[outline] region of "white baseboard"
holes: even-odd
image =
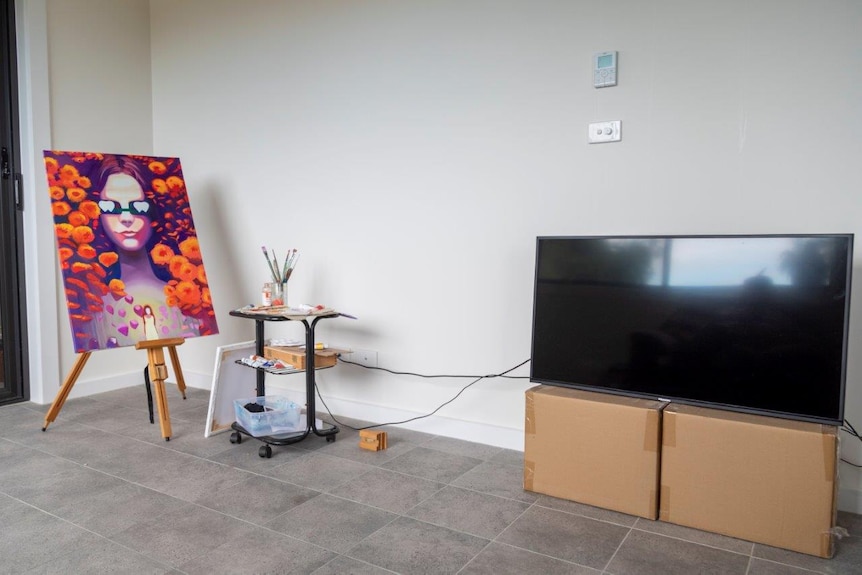
[[[524,430],[515,429],[433,415],[429,417],[397,425],[406,429],[509,449],[523,451],[524,447]],[[381,424],[407,420],[424,414],[351,400],[338,399],[324,395],[324,400],[329,409],[337,415]],[[268,382],[267,393],[277,393],[278,387]],[[319,412],[327,410],[318,399],[317,408]]]

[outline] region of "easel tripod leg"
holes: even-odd
[[[48,425],[56,419],[77,379],[82,371],[92,352],[87,351],[81,353],[72,369],[60,389],[55,399],[46,415],[42,431],[46,431]]]
[[[182,395],[183,399],[186,399],[186,386],[175,345],[170,345],[168,349],[177,382],[177,386]]]

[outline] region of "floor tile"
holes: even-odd
[[[320,492],[265,476],[253,475],[238,483],[223,484],[198,496],[193,502],[228,515],[260,525],[267,522],[293,508],[319,496]]]
[[[811,575],[815,573],[821,573],[823,572],[813,571],[780,563],[765,560],[752,557],[750,563],[748,571],[746,575]]]
[[[425,447],[418,447],[390,461],[381,465],[381,467],[395,471],[443,483],[450,483],[483,462],[479,459],[446,453]]]
[[[14,571],[22,571],[43,565],[60,558],[83,546],[94,543],[101,538],[97,535],[23,503],[4,496],[0,496],[0,523],[3,527],[3,534],[0,538],[0,556],[3,566],[14,566]]]
[[[713,575],[745,575],[749,561],[749,555],[738,554],[677,539],[633,529],[619,549],[606,569],[608,573],[631,575],[689,575],[693,573],[709,573]]]
[[[255,440],[244,439],[241,444],[232,444],[228,443],[229,434],[218,434],[210,438],[224,443],[226,448],[207,457],[208,460],[241,469],[254,471],[258,473],[266,473],[266,470],[272,469],[297,458],[310,456],[310,452],[292,445],[272,447],[273,453],[271,458],[259,457],[259,448],[264,444]]]
[[[393,572],[358,560],[339,555],[328,563],[314,571],[311,575],[392,575]]]
[[[492,462],[483,462],[454,480],[452,485],[525,502],[532,503],[538,499],[538,494],[523,490],[523,467],[518,467]]]
[[[248,536],[254,529],[250,524],[193,504],[183,504],[170,511],[150,520],[133,526],[111,537],[112,540],[162,562],[178,567],[194,559],[208,554],[218,547],[231,541]]]
[[[172,569],[169,565],[158,562],[139,553],[105,539],[98,539],[92,542],[78,546],[70,552],[48,561],[25,573],[29,575],[44,574],[42,575],[99,574],[159,575],[170,573]]]
[[[827,559],[783,549],[767,546],[760,544],[755,544],[753,552],[754,557],[801,568],[833,575],[862,575],[862,540],[846,538],[837,542],[835,556],[831,559]]]
[[[529,509],[497,538],[497,541],[567,561],[603,570],[630,529],[625,527],[549,509],[534,506]]]
[[[372,466],[318,452],[313,452],[304,457],[289,461],[280,466],[264,471],[266,475],[304,486],[313,488],[319,491],[330,491],[355,480],[360,476],[375,468]]]
[[[433,449],[447,453],[484,460],[491,460],[504,449],[498,447],[476,443],[458,439],[438,436],[424,443],[422,447]]]
[[[59,498],[62,504],[51,512],[72,523],[104,536],[110,537],[139,523],[149,521],[171,511],[184,502],[145,487],[126,482],[123,482],[116,486],[105,490],[93,490],[83,497],[70,501],[64,497]]]
[[[185,562],[180,567],[181,571],[188,575],[211,575],[215,573],[225,573],[233,575],[257,575],[265,573],[292,574],[308,574],[333,559],[335,554],[312,544],[296,540],[262,528],[254,528],[238,536],[231,537],[220,545]]]
[[[450,486],[447,486],[408,512],[408,516],[427,522],[488,539],[493,539],[528,509],[529,504]]]
[[[430,497],[442,488],[443,484],[382,469],[375,469],[332,491],[331,494],[396,513],[403,513]]]
[[[491,462],[508,465],[517,466],[523,468],[524,462],[524,453],[520,451],[508,449],[503,449],[495,454],[490,459]]]
[[[512,546],[492,542],[475,557],[464,569],[460,571],[458,575],[522,575],[532,573],[544,575],[600,575],[601,571],[550,557]]]
[[[751,555],[754,544],[750,542],[714,533],[699,530],[662,521],[655,521],[638,518],[635,529],[672,537],[704,545],[747,555]]]
[[[455,574],[488,544],[487,540],[407,518],[402,517],[371,535],[346,554],[351,557],[400,573]]]
[[[563,499],[553,497],[541,494],[537,494],[538,498],[535,504],[537,506],[545,507],[604,521],[630,527],[636,524],[639,518],[635,516]]]
[[[348,500],[324,494],[298,506],[270,521],[264,525],[268,528],[340,553],[346,552],[367,536],[386,525],[398,517],[396,514]]]

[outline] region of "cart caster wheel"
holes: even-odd
[[[336,438],[335,435],[329,435],[327,436],[326,437],[326,442],[329,443],[335,442]]]
[[[259,448],[259,456],[262,458],[267,458],[267,459],[272,457],[272,450],[270,446],[268,445],[264,445]]]
[[[241,444],[242,442],[242,437],[240,433],[238,432],[232,432],[230,438],[230,442],[233,444]]]

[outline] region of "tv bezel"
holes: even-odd
[[[647,399],[749,414],[798,421],[838,426],[844,425],[844,418],[847,384],[847,372],[850,326],[850,308],[852,288],[854,233],[799,233],[787,234],[769,233],[767,234],[673,234],[667,235],[653,234],[568,235],[536,236],[533,302],[531,325],[531,342],[530,381],[537,384],[576,389],[619,396]],[[693,399],[671,395],[658,395],[649,393],[574,382],[566,382],[539,378],[534,375],[534,366],[533,357],[535,352],[537,300],[539,281],[539,259],[541,242],[549,240],[567,240],[638,239],[651,240],[674,239],[736,239],[785,238],[790,239],[847,238],[846,281],[846,295],[844,309],[840,379],[839,419],[821,417],[798,413],[756,408],[733,404]]]

